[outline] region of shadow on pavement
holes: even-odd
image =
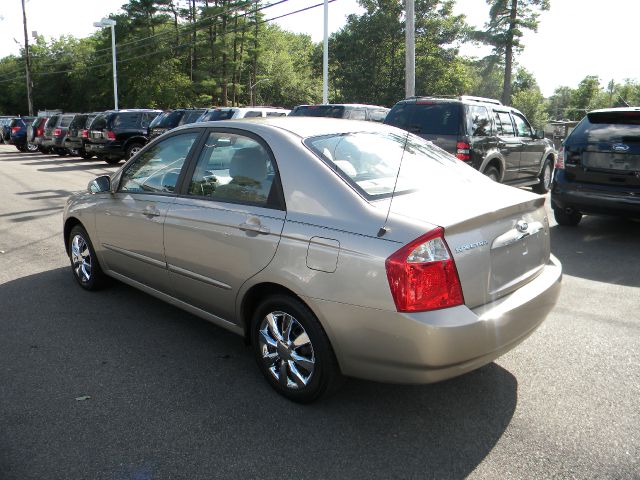
[[[585,216],[577,227],[554,226],[551,230],[551,247],[553,254],[559,258],[563,265],[563,274],[613,284],[640,287],[640,275],[637,268],[640,263],[640,222],[621,218],[600,216]]]
[[[451,381],[425,386],[401,386],[351,380],[334,397],[310,406],[296,405],[278,396],[265,382],[241,338],[119,283],[97,294],[80,290],[66,267],[22,278],[0,285],[0,301],[3,313],[0,349],[3,359],[0,371],[0,470],[2,479],[25,478],[355,478],[461,478],[473,471],[498,442],[513,416],[517,400],[517,379],[495,363]]]

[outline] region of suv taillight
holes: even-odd
[[[116,136],[114,132],[110,130],[106,131],[107,139],[111,140],[115,140],[116,138]]]
[[[557,158],[555,164],[555,168],[558,169],[564,169],[565,167],[565,154],[564,147],[561,147],[559,151],[558,152]]]
[[[53,135],[57,137],[61,136],[62,132],[63,131],[59,128],[56,128],[54,131]]]
[[[451,307],[463,304],[464,300],[461,285],[455,264],[444,238],[444,229],[438,227],[406,245],[390,256],[385,263],[388,281],[397,310],[401,312],[410,312],[425,311]]]
[[[81,132],[81,137],[84,138],[88,138],[88,134],[90,132],[86,129],[83,129]]]
[[[456,147],[456,157],[461,160],[466,161],[470,160],[470,149],[471,147],[469,143],[465,142],[457,142]]]
[[[11,132],[14,134],[18,132],[19,132],[20,128],[19,126],[16,126],[11,128]]]
[[[41,126],[36,129],[36,136],[43,136],[44,132],[44,126]]]

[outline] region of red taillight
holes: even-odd
[[[57,137],[61,136],[62,132],[63,131],[59,128],[56,128],[54,131],[53,135],[56,137]]]
[[[36,136],[43,136],[44,132],[44,127],[38,127],[36,130]]]
[[[456,157],[461,160],[466,161],[470,160],[470,149],[471,147],[469,143],[465,142],[457,142],[456,147]]]
[[[558,169],[564,169],[565,167],[565,161],[564,154],[565,156],[564,147],[561,147],[558,153],[558,155],[555,162],[555,168]]]
[[[432,310],[456,306],[464,303],[463,293],[455,264],[444,238],[444,230],[438,227],[403,247],[388,258],[385,263],[387,275],[392,295],[398,311],[403,312],[411,312]]]
[[[21,127],[17,126],[11,128],[11,132],[14,134],[18,132],[19,132],[20,128]]]
[[[107,139],[111,140],[115,140],[116,138],[116,136],[114,132],[109,130],[109,131],[106,132],[107,138]]]
[[[83,129],[81,132],[81,137],[84,138],[88,138],[88,132],[90,132],[86,129]]]

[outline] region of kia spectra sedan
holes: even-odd
[[[74,277],[84,290],[99,289],[110,276],[246,338],[267,381],[279,393],[296,402],[310,402],[336,389],[345,376],[395,383],[431,383],[460,375],[485,365],[519,344],[539,326],[556,302],[561,282],[561,265],[550,253],[549,228],[543,197],[494,182],[427,141],[399,129],[378,123],[312,118],[269,118],[252,120],[210,122],[181,126],[150,143],[114,174],[94,179],[86,192],[69,198],[64,211],[64,239]]]

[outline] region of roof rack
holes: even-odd
[[[411,96],[406,98],[407,100],[424,98],[425,99],[455,99],[463,101],[472,101],[479,102],[488,103],[496,105],[503,105],[501,101],[494,99],[482,97],[475,96],[461,95],[463,96],[455,95],[439,95],[435,96],[431,95],[425,96],[418,95],[416,96]]]

